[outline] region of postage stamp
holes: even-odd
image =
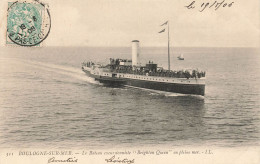
[[[49,10],[47,5],[42,3],[37,0],[25,1],[26,0],[22,1],[10,2],[8,3],[7,18],[7,23],[6,44],[8,45],[17,44],[15,45],[26,46],[40,46],[40,45],[48,36],[50,32],[51,26],[51,19]]]

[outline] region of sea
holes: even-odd
[[[73,149],[94,148],[100,149],[107,148],[156,147],[178,147],[187,146],[194,147],[198,146],[235,147],[259,146],[260,141],[260,50],[256,48],[191,48],[187,47],[171,48],[171,70],[197,69],[206,71],[206,85],[205,96],[200,96],[161,92],[126,87],[122,88],[114,88],[105,86],[85,75],[81,68],[81,63],[85,61],[91,61],[103,64],[108,63],[110,58],[116,58],[131,59],[131,48],[127,47],[7,47],[0,50],[0,148],[69,148]],[[167,68],[167,48],[161,47],[145,47],[140,50],[141,63],[145,64],[152,61],[162,67]],[[186,60],[176,60],[181,53]]]

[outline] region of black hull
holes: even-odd
[[[127,82],[123,79],[120,79],[107,77],[99,76],[100,77],[96,77],[95,80],[97,80],[102,83],[108,86],[117,87],[121,87],[125,85],[126,83]]]
[[[191,94],[200,95],[204,96],[205,90],[205,85],[193,84],[184,84],[170,83],[156,82],[152,81],[136,80],[131,80],[133,79],[126,81],[126,85],[142,88],[157,90],[161,91],[178,93],[185,94]]]
[[[90,71],[84,70],[83,70],[87,75],[94,78],[100,82],[106,84],[104,85],[120,87],[121,86],[129,86],[141,88],[156,90],[168,92],[171,92],[185,94],[189,94],[200,95],[204,96],[205,92],[205,85],[201,84],[190,84],[170,83],[160,82],[141,80],[135,79],[121,78],[117,78],[101,76],[94,75],[89,72]]]

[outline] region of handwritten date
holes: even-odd
[[[192,9],[199,8],[199,11],[202,12],[207,8],[209,9],[211,8],[215,10],[218,10],[220,8],[228,8],[233,7],[231,6],[235,3],[233,2],[227,2],[224,0],[220,1],[208,2],[204,2],[199,4],[199,2],[198,2],[194,0],[195,1],[193,1],[186,6],[183,6],[188,9]]]

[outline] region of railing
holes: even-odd
[[[200,71],[193,70],[191,73],[188,71],[166,71],[148,72],[140,71],[128,70],[124,70],[116,69],[112,71],[118,73],[123,73],[139,75],[153,76],[164,77],[181,78],[188,78],[186,79],[193,78],[200,78],[205,77],[206,73],[207,72],[202,71],[198,72]]]
[[[161,69],[157,71],[151,71],[143,69],[144,70],[137,70],[139,69],[133,70],[133,68],[131,66],[127,67],[119,67],[114,65],[110,66],[112,65],[108,66],[101,66],[98,68],[104,68],[103,71],[104,72],[108,72],[123,73],[139,75],[152,76],[162,77],[179,78],[188,78],[186,79],[193,78],[202,78],[206,76],[206,72],[205,71],[191,70],[178,70],[180,71],[165,70]],[[95,63],[89,62],[85,63],[82,63],[83,66],[91,67]]]

